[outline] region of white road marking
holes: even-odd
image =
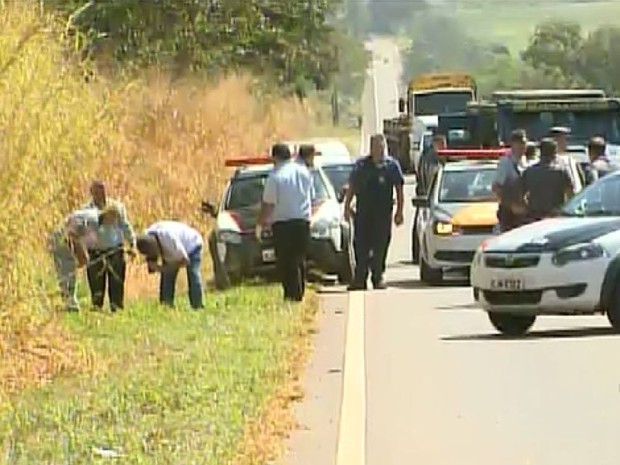
[[[336,465],[365,465],[366,459],[366,389],[365,344],[365,292],[361,291],[349,292],[349,305],[347,322],[341,411],[340,415]]]

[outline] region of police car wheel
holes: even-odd
[[[350,237],[349,233],[343,230],[342,236],[343,238],[343,248],[338,257],[338,281],[342,284],[350,284],[353,278],[355,263],[350,242]]]
[[[420,278],[422,282],[432,285],[440,284],[443,280],[443,269],[438,269],[432,268],[428,265],[424,259],[420,257]]]
[[[612,327],[616,332],[620,332],[620,287],[616,287],[615,291],[615,295],[606,311],[607,317]]]
[[[520,315],[507,313],[489,312],[489,318],[493,326],[501,333],[506,336],[513,337],[523,336],[532,326],[536,319],[536,315]]]
[[[225,290],[231,286],[231,282],[227,272],[226,271],[224,264],[220,262],[219,257],[217,251],[217,246],[215,236],[212,235],[209,239],[209,249],[212,260],[213,270],[213,277],[215,288],[218,290]]]
[[[412,263],[417,264],[419,260],[419,242],[415,228],[412,228],[411,248],[412,258]]]

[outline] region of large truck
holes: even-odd
[[[423,74],[411,80],[408,85],[406,98],[399,98],[399,117],[383,120],[383,131],[387,141],[389,153],[399,160],[402,168],[406,173],[415,172],[420,146],[420,141],[425,132],[436,129],[439,115],[447,113],[465,113],[468,103],[476,99],[477,91],[476,83],[471,75],[464,73],[449,72]]]

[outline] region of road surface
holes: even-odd
[[[389,290],[347,294],[340,289],[326,289],[320,330],[316,340],[316,353],[306,376],[306,399],[296,412],[303,429],[292,437],[284,465],[397,465],[408,464],[457,465],[526,465],[620,465],[620,339],[611,333],[604,317],[550,317],[539,319],[528,337],[518,340],[500,339],[482,311],[473,304],[470,287],[451,285],[431,289],[419,284],[417,267],[410,265],[410,228],[414,209],[406,202],[405,225],[394,232],[387,276]],[[398,70],[395,44],[379,39],[370,45],[375,56],[373,73],[377,90],[376,99],[364,99],[365,115],[369,120],[392,116]],[[412,183],[406,185],[406,199],[413,195]]]

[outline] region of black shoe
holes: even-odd
[[[348,292],[349,291],[358,291],[367,290],[367,286],[366,285],[352,284],[347,287]]]
[[[387,286],[383,280],[378,280],[380,281],[374,281],[373,284],[373,289],[378,290],[382,290],[387,289]]]

